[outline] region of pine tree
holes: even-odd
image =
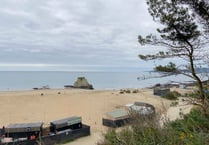
[[[156,35],[151,34],[145,37],[138,36],[138,40],[141,45],[148,45],[146,44],[157,46],[165,46],[166,50],[165,52],[160,52],[153,55],[139,55],[141,59],[146,60],[160,59],[169,58],[173,58],[177,57],[185,60],[189,63],[186,66],[187,70],[189,70],[189,73],[180,70],[175,72],[181,73],[197,81],[199,93],[198,99],[201,100],[195,105],[199,105],[203,110],[206,114],[208,110],[208,100],[204,92],[203,84],[201,79],[197,74],[196,70],[198,63],[203,58],[200,52],[204,50],[204,43],[205,37],[202,32],[198,27],[199,25],[196,20],[195,14],[191,12],[191,10],[186,6],[180,3],[176,0],[146,0],[149,7],[148,10],[154,21],[159,23],[163,26],[159,28],[158,27],[157,31],[160,35],[159,37],[155,36]]]

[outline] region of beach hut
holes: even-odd
[[[104,126],[112,127],[114,128],[118,127],[123,126],[129,122],[129,115],[128,111],[120,109],[117,109],[106,113],[106,117],[102,119],[102,122]]]
[[[168,88],[160,87],[156,87],[155,89],[154,87],[153,93],[154,95],[163,96],[170,92],[170,89]]]
[[[74,117],[70,117],[54,121],[53,120],[50,124],[50,132],[54,132],[54,133],[68,129],[77,129],[82,128],[82,119],[81,117],[73,116]]]
[[[5,129],[5,135],[6,137],[10,137],[15,139],[20,138],[24,138],[31,139],[31,137],[34,139],[38,138],[41,132],[42,132],[42,128],[43,124],[42,122],[39,122],[35,123],[28,123],[12,124],[8,125]]]
[[[131,111],[137,112],[140,116],[145,116],[154,115],[155,113],[155,107],[152,105],[147,103],[141,102],[136,102],[128,108],[130,108],[130,112]]]

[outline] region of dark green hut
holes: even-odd
[[[82,119],[81,117],[73,116],[74,117],[70,117],[59,120],[53,121],[50,123],[50,131],[52,132],[56,132],[54,133],[68,129],[77,129],[82,128]]]
[[[38,138],[41,132],[42,132],[42,128],[43,124],[42,122],[38,122],[36,123],[28,123],[12,124],[8,125],[5,129],[5,133],[6,137],[11,137],[15,139],[16,138],[28,138],[28,140],[31,136],[35,136],[35,138]]]

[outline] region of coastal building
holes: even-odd
[[[130,108],[130,111],[133,111],[137,113],[141,116],[147,116],[155,114],[155,107],[152,105],[147,103],[141,102],[136,102],[128,108]]]
[[[82,128],[82,119],[81,117],[73,116],[74,117],[70,117],[54,121],[53,120],[50,124],[50,132],[56,132],[54,133],[68,129],[77,129]]]
[[[0,145],[40,145],[38,144],[51,145],[60,144],[64,142],[71,141],[72,141],[78,138],[90,135],[90,126],[87,125],[82,123],[82,119],[81,117],[73,116],[74,117],[70,117],[50,122],[50,126],[44,127],[42,122],[32,123],[13,124],[7,125],[9,126],[1,128],[2,137],[0,141]]]
[[[112,127],[114,128],[122,126],[128,123],[129,121],[129,114],[127,110],[117,109],[106,113],[106,117],[102,119],[102,122],[104,126]]]
[[[41,135],[43,123],[42,122],[38,122],[36,123],[26,123],[16,124],[12,124],[8,125],[5,129],[5,135],[6,137],[10,137],[14,139],[22,138],[29,139],[35,139],[39,137]]]
[[[154,87],[153,93],[154,95],[163,96],[170,92],[170,89],[169,88],[161,87],[156,87],[155,89]]]
[[[106,115],[102,120],[103,125],[105,126],[114,128],[123,126],[130,123],[130,122],[133,118],[132,119],[132,115],[135,115],[135,112],[138,117],[147,117],[151,116],[155,114],[155,107],[152,105],[147,103],[141,102],[134,102],[134,104],[128,104],[124,106],[124,108],[114,110],[106,113]]]

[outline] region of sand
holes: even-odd
[[[1,105],[0,114],[1,117],[0,122],[0,126],[6,126],[13,123],[19,123],[38,122],[40,121],[45,123],[46,126],[51,121],[68,117],[73,116],[81,116],[84,123],[91,126],[91,136],[81,138],[67,144],[70,145],[94,145],[100,140],[102,140],[102,134],[108,129],[102,125],[102,117],[104,117],[106,112],[108,112],[127,104],[134,103],[135,101],[139,101],[149,103],[153,105],[158,109],[162,108],[162,106],[166,106],[167,110],[172,109],[173,108],[169,107],[171,101],[166,100],[154,95],[151,89],[140,89],[138,93],[130,93],[120,94],[120,90],[92,90],[70,89],[51,89],[47,90],[38,90],[24,91],[4,92],[0,92],[0,107]],[[179,108],[171,110],[170,115],[174,118],[178,117]]]

